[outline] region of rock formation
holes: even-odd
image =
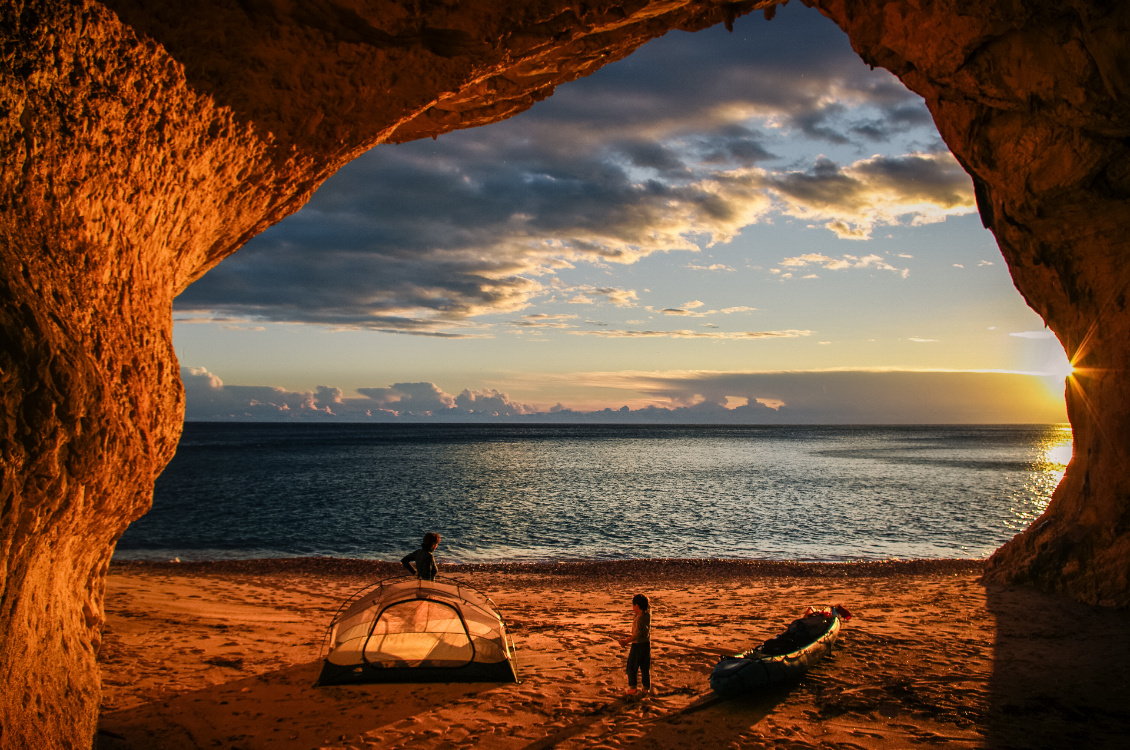
[[[930,3],[831,2],[816,3],[847,32],[856,51],[870,64],[887,68],[926,100],[944,140],[973,178],[983,223],[994,232],[1018,290],[1058,337],[1077,369],[1065,391],[1074,437],[1074,458],[1046,511],[1037,522],[991,557],[988,574],[991,580],[1030,583],[1095,604],[1130,606],[1130,433],[1130,317],[1127,313],[1130,189],[1130,5],[1118,2],[1032,3],[1013,0],[981,4],[952,0]]]
[[[501,120],[550,95],[556,85],[591,72],[673,28],[696,30],[759,9],[771,16],[775,0],[482,0],[432,4],[416,0],[104,0],[11,0],[0,7],[3,53],[0,59],[0,524],[0,680],[0,747],[89,747],[100,697],[97,670],[104,574],[117,537],[150,506],[153,479],[175,451],[184,406],[171,339],[171,304],[176,294],[255,234],[299,208],[324,178],[375,144],[415,139]],[[1130,232],[1129,4],[1114,0],[807,0],[842,26],[865,61],[888,68],[926,100],[947,143],[974,178],[983,220],[995,233],[1018,287],[1081,367],[1066,392],[1076,443],[1074,460],[1044,517],[991,558],[990,577],[1031,583],[1094,603],[1130,605],[1130,473],[1125,469],[1130,410],[1127,238]]]

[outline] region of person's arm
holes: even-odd
[[[627,646],[634,642],[637,632],[639,621],[638,617],[634,617],[629,637],[618,640],[621,646]]]
[[[413,575],[417,575],[416,570],[412,567],[411,562],[415,560],[417,552],[413,551],[404,556],[401,561],[402,565]]]

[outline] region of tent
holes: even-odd
[[[513,643],[493,602],[480,592],[450,579],[441,582],[420,580],[412,577],[398,577],[381,581],[359,592],[344,603],[330,624],[327,636],[329,647],[317,685],[394,682],[517,682]]]

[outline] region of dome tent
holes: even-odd
[[[493,602],[476,590],[455,581],[425,581],[410,577],[398,577],[378,582],[354,595],[342,605],[326,633],[329,647],[317,685],[405,682],[517,682],[513,643]]]

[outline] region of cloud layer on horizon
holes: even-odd
[[[528,113],[494,126],[448,134],[437,141],[378,147],[348,166],[324,185],[301,212],[262,234],[187,290],[176,302],[177,319],[291,322],[444,337],[492,335],[484,316],[516,314],[542,302],[638,306],[637,290],[563,283],[559,273],[583,263],[597,267],[628,264],[652,254],[699,250],[732,240],[745,226],[777,219],[822,227],[843,239],[864,239],[882,225],[930,223],[975,210],[970,180],[939,140],[923,103],[888,73],[868,70],[851,51],[839,30],[810,10],[782,12],[771,24],[743,18],[734,34],[751,38],[737,45],[721,30],[669,35],[621,63],[561,89]],[[805,263],[833,270],[867,267],[906,272],[887,261],[858,253],[819,259],[775,257],[764,262],[785,279]],[[807,156],[789,151],[797,139],[840,156]],[[582,331],[578,322],[559,317],[554,327]],[[717,45],[703,44],[703,35],[719,35]],[[879,146],[899,149],[897,153],[873,154]]]
[[[358,388],[358,396],[347,396],[338,388],[320,386],[312,391],[292,391],[272,386],[230,386],[204,368],[181,368],[186,390],[186,421],[465,422],[497,422],[739,424],[939,424],[1056,423],[1066,421],[1065,406],[1050,393],[1048,378],[1018,373],[854,370],[753,373],[594,373],[568,376],[572,382],[648,395],[654,404],[633,410],[626,406],[585,412],[558,405],[546,410],[514,401],[505,393],[495,389],[448,394],[432,382],[399,383],[386,387]]]

